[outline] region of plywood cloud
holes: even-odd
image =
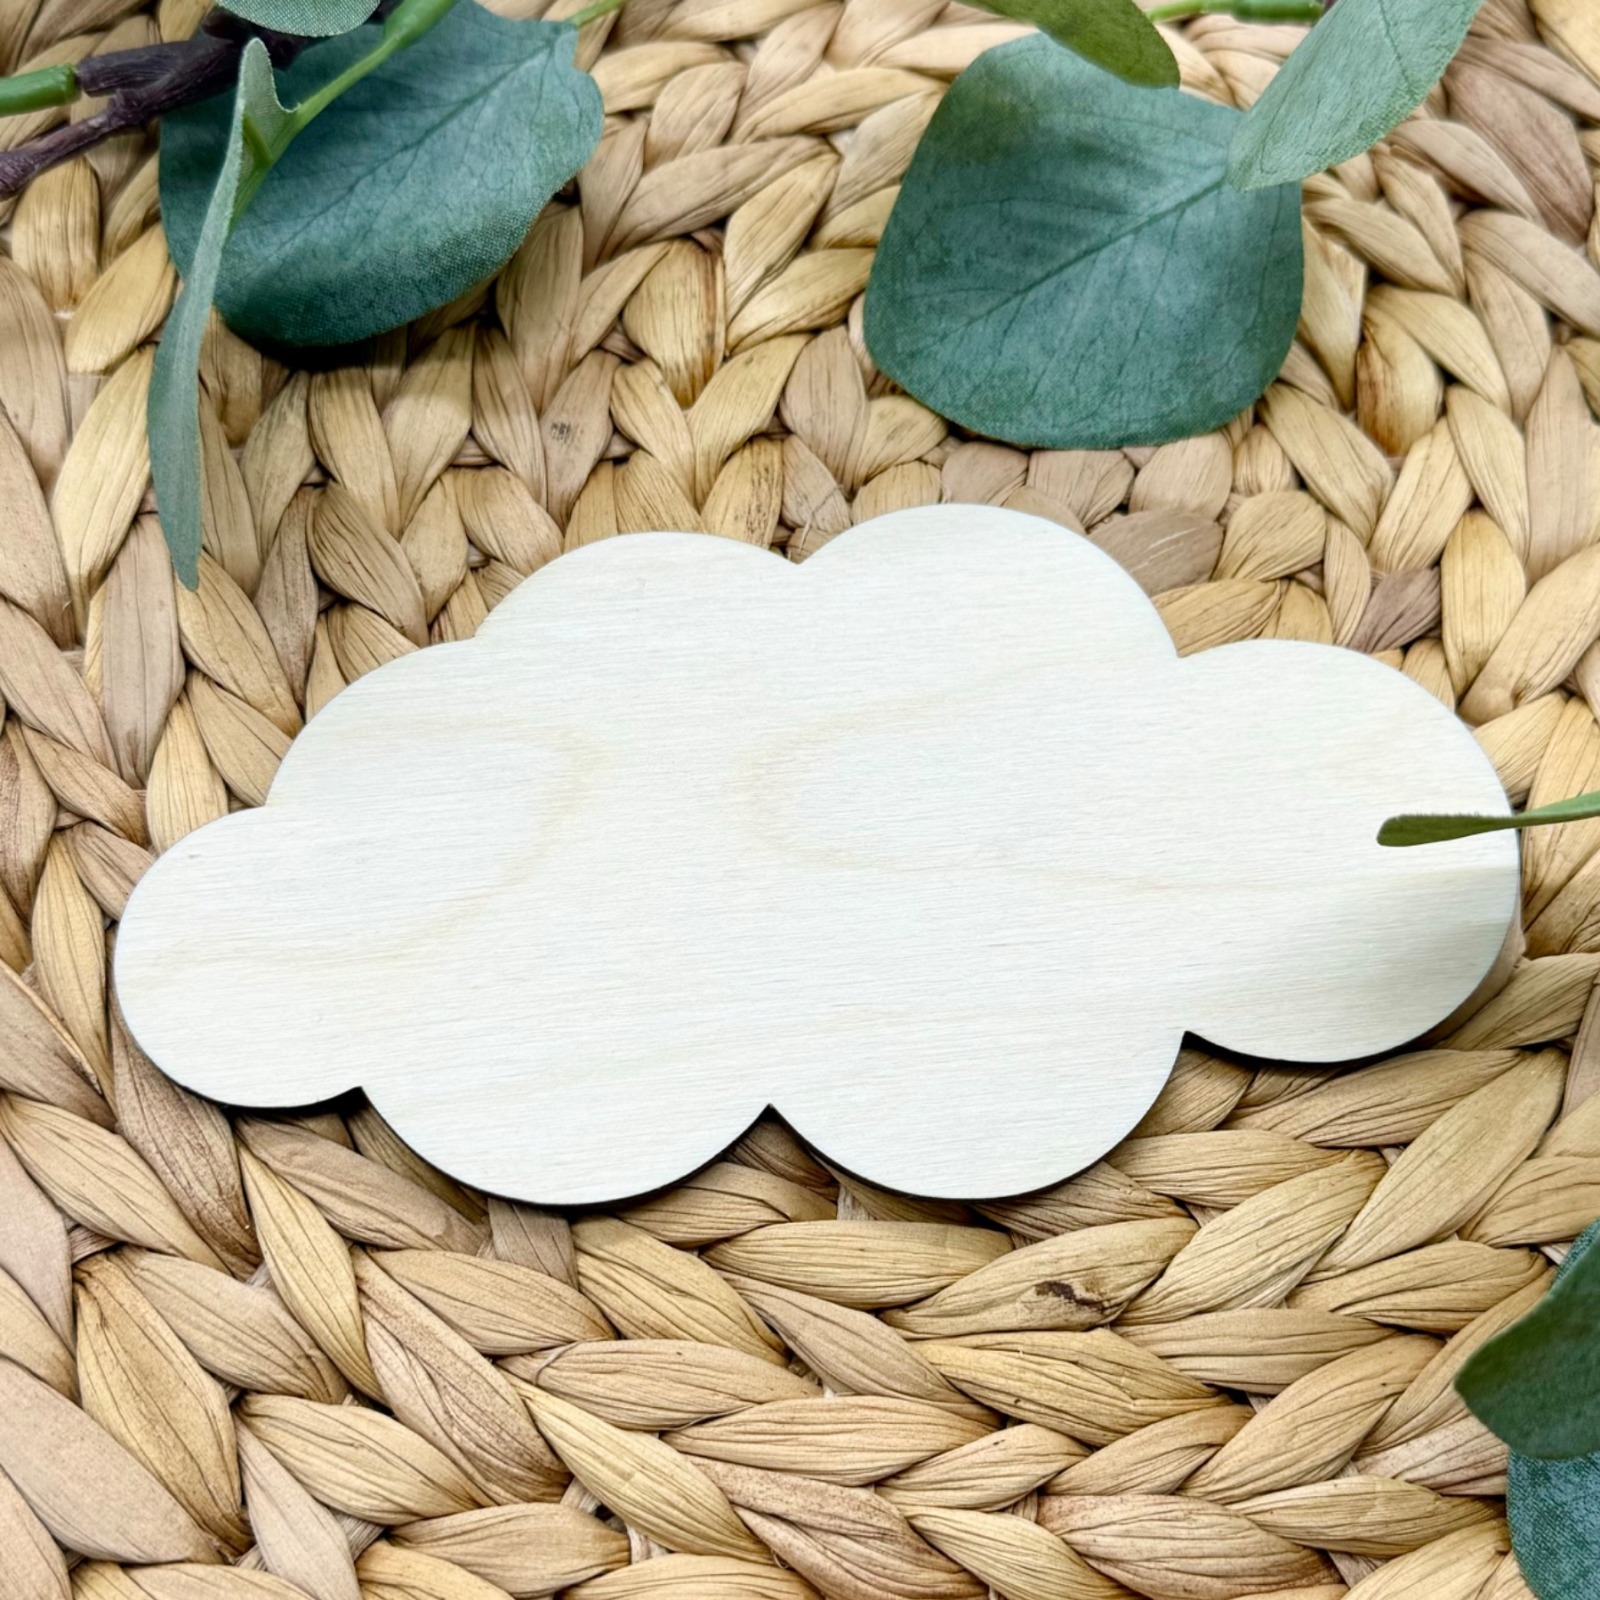
[[[1329,647],[1257,640],[1179,661],[1151,604],[1092,544],[1035,517],[955,505],[898,513],[851,530],[798,569],[764,550],[696,535],[634,535],[577,550],[528,579],[470,642],[426,649],[360,679],[314,720],[285,759],[266,806],[214,822],[169,850],[133,895],[116,952],[121,1003],[140,1042],[172,1076],[214,1098],[251,1105],[305,1104],[359,1086],[420,1152],[482,1188],[554,1204],[614,1199],[674,1180],[711,1157],[771,1103],[830,1157],[878,1182],[942,1196],[1011,1193],[1066,1177],[1125,1135],[1160,1089],[1186,1029],[1233,1050],[1292,1060],[1337,1060],[1395,1047],[1447,1015],[1490,967],[1515,907],[1516,845],[1503,834],[1417,851],[1383,851],[1373,836],[1397,810],[1505,810],[1505,795],[1470,734],[1419,686],[1377,662]]]

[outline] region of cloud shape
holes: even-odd
[[[892,513],[841,535],[800,568],[755,547],[690,534],[631,535],[576,550],[527,579],[470,641],[426,649],[361,678],[312,721],[285,758],[265,807],[221,818],[170,848],[135,890],[117,942],[117,987],[133,1033],[164,1070],[199,1093],[249,1106],[304,1104],[358,1086],[418,1151],[483,1189],[552,1204],[613,1200],[676,1180],[716,1154],[771,1103],[829,1157],[879,1183],[943,1197],[1007,1194],[1059,1180],[1100,1155],[1137,1121],[1165,1081],[1186,1028],[1224,1048],[1286,1060],[1339,1060],[1397,1047],[1451,1012],[1491,966],[1517,903],[1517,847],[1506,833],[1405,852],[1375,845],[1378,823],[1402,810],[1506,810],[1501,784],[1470,734],[1424,689],[1386,666],[1345,650],[1285,641],[1245,641],[1179,661],[1152,604],[1093,544],[1040,519],[985,507],[947,506]]]

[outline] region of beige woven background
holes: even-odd
[[[150,854],[229,807],[259,803],[300,721],[360,672],[431,641],[467,636],[514,583],[566,546],[636,528],[699,528],[804,555],[857,518],[938,498],[1019,505],[1090,533],[1141,576],[1186,650],[1265,633],[1371,650],[1461,708],[1519,802],[1600,787],[1600,235],[1600,6],[1580,0],[1491,0],[1444,88],[1377,151],[1307,185],[1308,282],[1301,338],[1271,395],[1223,432],[1153,451],[1031,454],[963,438],[876,374],[859,338],[860,291],[899,177],[949,77],[1016,28],[944,0],[636,0],[584,39],[610,113],[600,151],[492,287],[379,344],[369,363],[293,376],[218,329],[205,356],[209,558],[197,596],[175,589],[150,507],[143,406],[153,340],[172,297],[148,145],[124,138],[37,180],[13,208],[0,302],[0,1594],[8,1600],[491,1600],[559,1592],[589,1600],[966,1600],[1232,1600],[1519,1600],[1501,1509],[1505,1456],[1451,1391],[1463,1357],[1537,1298],[1565,1241],[1600,1210],[1600,822],[1529,838],[1524,951],[1510,951],[1491,997],[1426,1050],[1353,1071],[1260,1067],[1191,1052],[1135,1138],[1053,1192],[974,1209],[887,1196],[831,1171],[768,1123],[683,1188],[617,1214],[568,1218],[470,1195],[421,1163],[359,1102],[307,1117],[233,1118],[167,1084],[128,1043],[107,1003],[113,922]],[[54,62],[191,30],[198,0],[3,0],[0,65]],[[1192,89],[1245,105],[1299,34],[1212,19],[1173,39]],[[44,113],[0,125],[8,143],[49,124]]]

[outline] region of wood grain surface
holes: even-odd
[[[581,548],[542,569],[497,610],[475,639],[396,659],[339,694],[294,742],[263,807],[222,818],[176,843],[143,879],[128,905],[115,954],[120,1001],[136,1038],[166,1072],[212,1098],[258,1107],[309,1103],[358,1086],[417,1150],[458,1178],[516,1198],[567,1204],[615,1199],[666,1184],[713,1157],[771,1103],[827,1155],[875,1182],[934,1196],[999,1196],[1057,1181],[1102,1155],[1134,1126],[1165,1082],[1186,1029],[1230,1050],[1290,1061],[1333,1061],[1396,1048],[1451,1013],[1490,969],[1517,906],[1518,850],[1508,835],[1398,852],[1375,844],[1377,825],[1398,810],[1506,810],[1496,772],[1468,731],[1419,684],[1356,653],[1288,640],[1247,641],[1180,661],[1157,612],[1128,573],[1086,539],[1019,511],[954,505],[897,511],[841,535],[800,568],[740,541],[645,533]]]

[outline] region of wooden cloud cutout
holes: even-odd
[[[1398,1047],[1455,1009],[1492,965],[1517,904],[1517,846],[1502,833],[1412,851],[1379,848],[1377,826],[1397,811],[1505,811],[1502,787],[1470,733],[1420,686],[1348,650],[1284,641],[1244,642],[1179,661],[1152,604],[1094,544],[1041,519],[987,507],[941,506],[886,515],[843,534],[801,567],[740,542],[671,533],[623,536],[569,553],[524,582],[470,641],[425,649],[362,677],[313,720],[285,758],[267,802],[191,833],[160,858],[131,897],[115,953],[120,1000],[135,1037],[167,1073],[206,1096],[252,1106],[300,1105],[360,1086],[404,1138],[450,1174],[488,1190],[550,1204],[614,1200],[676,1180],[715,1155],[770,1104],[831,1159],[873,1181],[929,1195],[978,1198],[1060,1181],[1124,1137],[1163,1086],[1186,1029],[1230,1050],[1295,1061],[1340,1060]]]

